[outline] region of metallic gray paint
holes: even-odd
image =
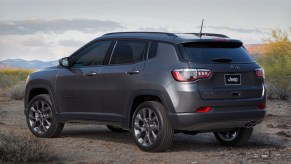
[[[259,123],[263,120],[265,114],[265,110],[256,108],[259,103],[266,103],[266,98],[264,80],[255,76],[253,70],[260,67],[257,63],[243,64],[209,64],[189,63],[180,59],[180,54],[176,45],[185,42],[202,41],[198,39],[185,39],[174,36],[169,36],[165,34],[119,34],[105,35],[94,40],[125,39],[160,40],[156,57],[151,59],[132,64],[118,65],[105,65],[91,67],[67,68],[60,66],[37,71],[31,74],[27,82],[25,97],[25,112],[29,102],[32,89],[44,89],[48,92],[57,111],[59,120],[63,122],[73,120],[93,120],[105,124],[117,126],[130,130],[130,123],[132,110],[132,104],[135,97],[143,95],[158,97],[166,109],[172,125],[176,130],[201,131],[224,129],[244,126],[248,123],[253,121]],[[170,71],[181,68],[192,68],[211,69],[213,72],[212,76],[208,79],[199,80],[194,82],[178,82],[173,79]],[[242,75],[242,80],[247,79],[247,81],[242,81],[242,86],[238,86],[226,87],[221,84],[222,80],[220,74],[227,73],[235,73],[240,72]],[[195,113],[195,110],[203,106],[211,106],[212,110],[208,113]],[[235,96],[231,94],[235,91],[240,91],[240,96]],[[235,66],[240,69],[230,69]]]

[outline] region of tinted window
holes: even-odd
[[[156,42],[151,42],[150,45],[148,55],[148,59],[155,57],[157,52],[158,43]]]
[[[77,59],[74,63],[73,65],[76,66],[85,66],[98,65],[102,65],[102,63],[107,52],[110,46],[111,42],[112,41],[103,41],[99,42],[96,42],[92,44],[91,44],[80,51],[77,55]]]
[[[250,63],[255,61],[252,58],[243,47],[241,43],[223,42],[201,42],[197,43],[189,43],[183,44],[183,49],[184,53],[183,54],[185,59],[191,62],[202,63],[210,63],[221,62],[242,63]]]
[[[143,60],[143,55],[145,51],[146,47],[146,42],[142,41],[118,41],[113,52],[110,62],[110,64],[117,64],[132,63],[137,62]]]

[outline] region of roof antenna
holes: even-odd
[[[202,35],[202,31],[204,19],[203,17],[202,22],[199,36],[201,40]]]

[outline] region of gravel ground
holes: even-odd
[[[267,115],[263,123],[256,126],[253,135],[248,144],[240,147],[224,147],[218,144],[212,133],[204,133],[195,135],[175,134],[172,146],[168,151],[161,153],[148,153],[140,151],[135,145],[130,133],[125,133],[121,134],[110,132],[104,125],[77,123],[67,123],[60,138],[42,139],[49,143],[58,155],[58,159],[54,162],[63,163],[85,163],[89,162],[96,163],[291,163],[291,134],[290,130],[291,126],[291,101],[285,101],[269,100],[267,106]],[[25,135],[32,135],[28,130],[23,112],[23,101],[12,100],[0,94],[0,132],[11,131]]]

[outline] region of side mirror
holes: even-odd
[[[65,57],[59,60],[59,65],[63,67],[69,67],[70,66],[69,59],[68,57]]]

